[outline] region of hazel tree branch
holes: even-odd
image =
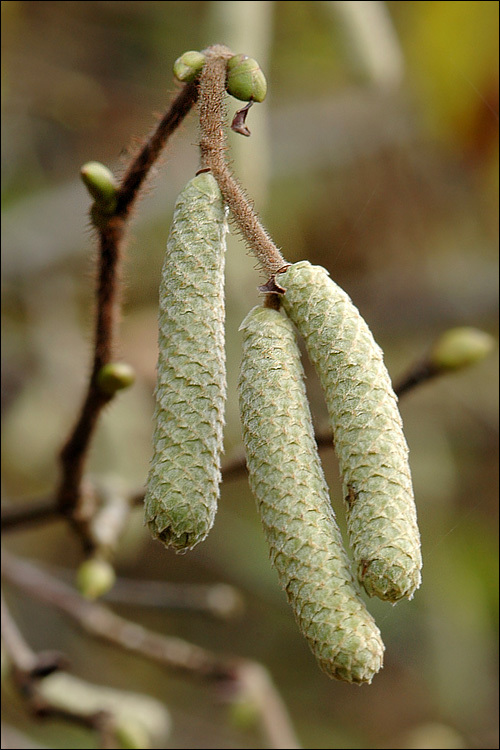
[[[131,653],[137,654],[166,668],[194,679],[229,688],[229,695],[235,701],[243,699],[251,701],[258,714],[261,729],[271,748],[301,749],[285,706],[268,673],[263,666],[250,660],[220,655],[178,638],[160,635],[115,614],[103,605],[86,600],[69,587],[33,565],[7,552],[2,552],[2,575],[8,582],[21,588],[30,595],[62,611],[78,624],[87,634]]]
[[[264,271],[269,276],[286,265],[286,261],[261,223],[250,201],[239,184],[231,173],[226,161],[227,145],[225,131],[226,116],[224,103],[226,95],[226,69],[227,61],[233,53],[224,46],[214,46],[205,51],[207,59],[200,75],[199,88],[200,148],[202,169],[210,169],[217,181],[224,199],[250,251],[256,256]]]
[[[118,188],[113,211],[96,222],[99,230],[99,266],[97,292],[93,365],[87,391],[77,420],[60,453],[61,477],[57,493],[57,503],[59,512],[70,520],[85,546],[89,546],[80,509],[82,481],[86,457],[93,433],[102,409],[114,396],[99,386],[99,374],[112,357],[114,333],[119,306],[119,267],[126,224],[135,201],[151,167],[170,136],[188,113],[196,101],[198,94],[195,83],[185,85],[173,102],[130,166]]]
[[[68,665],[65,656],[59,652],[46,651],[36,654],[25,640],[12,616],[2,593],[1,600],[1,622],[2,642],[5,649],[11,677],[14,685],[21,695],[31,713],[36,717],[44,717],[61,718],[81,726],[87,727],[98,732],[101,739],[101,747],[112,746],[108,744],[108,736],[112,740],[111,727],[111,717],[104,711],[86,713],[81,711],[73,711],[62,708],[48,699],[43,690],[43,680],[50,675]]]

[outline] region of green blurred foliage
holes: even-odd
[[[88,220],[89,199],[78,175],[82,163],[97,159],[121,175],[130,156],[178,87],[171,74],[173,61],[184,51],[220,41],[259,60],[269,84],[267,100],[249,113],[250,140],[229,135],[236,169],[286,258],[324,264],[357,304],[385,351],[389,371],[395,379],[448,327],[475,326],[497,335],[498,303],[498,4],[490,2],[379,2],[380,25],[370,24],[374,58],[355,39],[362,32],[345,12],[346,3],[310,2],[251,3],[181,2],[2,2],[3,329],[3,489],[9,501],[51,491],[57,478],[57,453],[74,420],[85,386],[92,345],[94,239]],[[387,646],[385,668],[368,688],[332,682],[319,671],[294,622],[270,564],[258,517],[244,477],[225,483],[215,527],[206,542],[184,557],[176,556],[148,538],[140,512],[134,513],[117,558],[118,575],[179,582],[225,581],[244,593],[247,610],[240,619],[221,622],[191,613],[121,605],[119,612],[160,632],[177,635],[214,650],[254,658],[268,667],[286,702],[304,747],[331,748],[497,748],[497,610],[498,370],[495,356],[474,368],[429,383],[402,401],[423,542],[423,584],[413,601],[392,606],[369,601]],[[104,415],[91,453],[91,473],[118,475],[134,489],[143,485],[149,461],[156,357],[156,317],[159,274],[175,196],[198,167],[196,117],[191,115],[172,141],[132,219],[124,270],[124,309],[116,355],[133,366],[138,380]],[[23,632],[34,649],[59,647],[70,655],[74,673],[87,680],[151,694],[168,705],[174,725],[167,747],[265,747],[256,729],[235,727],[223,702],[206,688],[82,636],[75,625],[9,587],[8,600]],[[263,280],[235,235],[227,255],[227,350],[229,391],[225,456],[242,448],[235,390],[240,358],[238,325],[259,296],[256,288]],[[8,535],[10,550],[75,571],[83,557],[77,543],[61,523]],[[48,747],[94,747],[91,734],[53,722],[34,724],[11,696],[5,703],[5,720]],[[342,520],[338,471],[331,449],[321,452],[340,524]],[[317,381],[307,365],[310,400],[317,425],[326,426],[326,412]]]

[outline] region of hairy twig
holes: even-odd
[[[209,168],[215,176],[225,201],[229,207],[234,219],[250,250],[257,258],[266,274],[270,275],[286,265],[286,261],[261,223],[244,191],[232,175],[226,162],[225,110],[224,103],[226,92],[226,62],[233,55],[226,47],[214,46],[207,50],[207,61],[200,76],[200,96],[199,109],[201,136],[200,140],[201,162],[202,169]]]
[[[84,522],[79,508],[85,460],[93,433],[103,407],[112,399],[112,395],[103,392],[98,383],[98,375],[104,365],[110,361],[113,348],[113,337],[119,305],[119,279],[118,272],[121,255],[121,247],[130,211],[148,174],[150,169],[169,137],[188,113],[197,99],[197,90],[195,84],[187,84],[172,103],[167,112],[133,161],[124,178],[117,194],[117,205],[115,211],[99,229],[99,242],[100,246],[93,365],[88,387],[78,419],[61,451],[61,478],[57,494],[58,510],[71,521],[86,547],[92,546],[87,538]]]
[[[242,697],[252,698],[259,715],[261,727],[272,748],[300,748],[285,707],[280,696],[263,666],[255,662],[235,657],[222,656],[178,638],[162,636],[116,615],[103,605],[86,600],[69,587],[33,565],[9,553],[2,552],[2,577],[36,598],[55,607],[69,616],[87,633],[108,643],[151,660],[169,669],[191,677],[229,688],[230,694],[236,700]]]
[[[116,214],[122,216],[128,214],[150,170],[169,138],[177,128],[196,102],[198,95],[196,83],[189,83],[184,86],[132,163],[124,177],[118,192],[118,200]]]

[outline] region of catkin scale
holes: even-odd
[[[201,173],[192,179],[181,192],[176,202],[160,287],[159,326],[159,353],[157,370],[156,405],[154,418],[153,455],[150,466],[145,501],[145,518],[153,534],[165,544],[179,551],[190,549],[205,538],[213,524],[216,512],[219,490],[226,386],[224,340],[224,303],[223,288],[226,218],[224,203],[215,178],[209,173]]]
[[[384,647],[376,625],[357,592],[330,502],[328,490],[319,459],[303,379],[303,372],[291,322],[276,310],[268,308],[253,308],[240,327],[244,334],[243,358],[239,383],[240,410],[250,485],[256,500],[269,546],[271,559],[291,605],[300,630],[307,640],[322,670],[331,677],[354,683],[370,682],[382,665]]]
[[[286,291],[282,298],[284,307],[304,339],[308,353],[318,373],[325,395],[333,431],[335,448],[339,461],[346,507],[348,532],[359,579],[369,595],[393,602],[405,597],[411,598],[420,584],[422,566],[419,534],[408,457],[408,449],[395,396],[380,347],[376,343],[367,325],[346,293],[331,280],[326,270],[305,261],[291,265],[276,278]]]

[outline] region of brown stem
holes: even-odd
[[[101,368],[111,360],[113,337],[119,303],[117,295],[119,283],[117,270],[120,257],[120,246],[124,231],[124,220],[113,216],[100,232],[99,276],[98,281],[93,365],[89,385],[78,420],[60,454],[62,475],[57,495],[59,509],[62,514],[75,521],[75,513],[79,500],[85,460],[92,435],[102,408],[111,400],[112,396],[104,393],[98,386],[97,377]]]
[[[99,229],[100,245],[93,366],[87,391],[77,420],[60,453],[61,477],[57,493],[57,503],[59,512],[71,520],[85,547],[91,547],[79,509],[84,466],[90,442],[102,409],[113,397],[100,391],[97,380],[98,374],[102,367],[110,361],[113,349],[113,339],[119,305],[119,271],[124,233],[131,209],[152,166],[168,139],[191,109],[197,98],[196,84],[188,84],[182,89],[132,163],[124,177],[117,196],[117,205],[114,215]]]
[[[25,500],[21,502],[10,502],[4,506],[2,503],[1,518],[2,532],[38,524],[42,524],[48,521],[59,520],[60,516],[59,511],[54,496],[48,496],[29,500]]]
[[[128,213],[151,167],[155,162],[169,137],[177,128],[196,102],[198,95],[198,90],[195,82],[185,85],[171,105],[168,110],[125,174],[118,192],[118,202],[116,214],[122,216]]]
[[[400,398],[409,391],[440,374],[439,370],[429,359],[426,359],[415,362],[412,366],[400,379],[394,386],[395,393]]]
[[[261,223],[251,203],[241,187],[232,175],[226,162],[225,156],[227,148],[225,130],[226,62],[232,53],[223,47],[211,47],[207,52],[207,61],[200,75],[199,92],[199,112],[201,136],[200,140],[201,162],[202,168],[210,168],[219,185],[223,197],[230,209],[238,227],[252,253],[256,256],[268,277],[287,264],[284,258]]]

